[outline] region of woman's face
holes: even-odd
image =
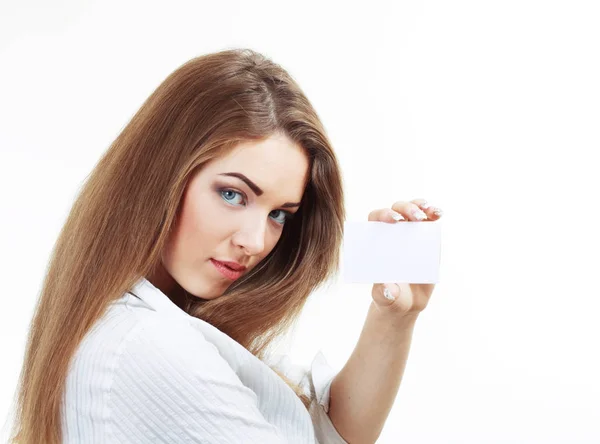
[[[270,253],[280,238],[289,213],[294,214],[297,210],[305,189],[308,172],[309,160],[303,149],[284,136],[278,134],[259,142],[245,142],[238,145],[229,153],[204,165],[189,181],[183,199],[180,217],[171,234],[162,257],[162,267],[149,280],[179,305],[182,300],[182,288],[192,295],[204,299],[218,298],[239,276],[248,272]],[[212,260],[236,262],[247,269],[237,276]]]

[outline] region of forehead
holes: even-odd
[[[244,174],[266,191],[272,187],[280,187],[286,184],[303,188],[308,175],[309,160],[305,150],[299,145],[294,143],[286,137],[278,135],[259,141],[246,141],[237,145],[229,152],[212,163],[211,170],[217,174],[225,172],[239,172]],[[270,191],[277,191],[275,188]]]

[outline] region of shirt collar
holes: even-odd
[[[236,361],[237,354],[243,349],[250,353],[243,346],[229,336],[211,324],[203,320],[188,314],[170,300],[171,299],[143,276],[131,288],[129,292],[140,299],[148,306],[162,316],[177,320],[186,322],[194,328],[199,330],[208,341],[214,344],[219,344],[219,351],[235,369],[239,365]]]
[[[139,298],[154,310],[162,314],[169,316],[182,318],[183,317],[189,317],[189,315],[174,303],[172,302],[170,298],[148,280],[144,277],[141,277],[128,292]]]

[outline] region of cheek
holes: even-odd
[[[184,242],[198,254],[203,246],[209,246],[216,241],[228,231],[228,214],[215,198],[209,195],[204,195],[199,197],[196,202],[187,206],[183,215],[181,234],[182,242]]]
[[[170,266],[178,268],[193,260],[201,249],[197,243],[202,237],[199,231],[197,216],[195,216],[195,210],[189,205],[183,207],[178,220],[171,233],[166,250],[166,256]]]
[[[268,250],[269,254],[274,248],[277,244],[281,237],[281,233],[279,233],[272,236],[267,237],[266,242],[267,242],[266,249]]]
[[[260,260],[264,259],[266,256],[270,254],[277,244],[280,238],[281,238],[281,234],[280,233],[278,234],[273,234],[269,236],[268,234],[266,238],[265,239],[265,248],[263,252],[260,256]]]

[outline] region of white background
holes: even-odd
[[[250,47],[272,58],[294,75],[322,118],[343,167],[349,220],[365,220],[372,209],[390,206],[395,201],[422,197],[443,209],[441,277],[429,305],[417,323],[409,359],[398,397],[378,443],[600,443],[600,317],[598,211],[600,120],[600,2],[572,1],[284,2],[4,1],[0,3],[0,261],[1,279],[0,335],[3,357],[0,372],[0,420],[7,417],[22,360],[26,333],[50,252],[80,185],[103,153],[146,98],[170,72],[194,56],[233,47]],[[371,299],[370,286],[338,283],[314,294],[293,337],[291,355],[296,363],[308,364],[320,349],[333,367],[341,368],[356,344]]]

